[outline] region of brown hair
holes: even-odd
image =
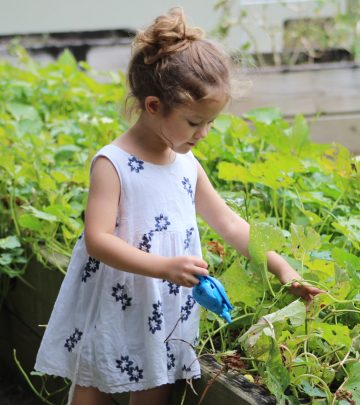
[[[170,10],[168,14],[157,17],[152,25],[144,30],[137,33],[132,46],[132,56],[128,69],[129,97],[133,98],[137,109],[144,110],[144,102],[146,97],[151,95],[158,97],[163,104],[165,116],[176,106],[189,103],[205,98],[209,92],[209,87],[217,87],[230,95],[229,58],[220,48],[204,38],[204,31],[200,28],[187,26],[182,8],[176,7]]]

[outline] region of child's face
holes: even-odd
[[[173,109],[169,116],[162,118],[161,128],[164,139],[172,149],[179,153],[186,153],[196,145],[201,140],[206,136],[214,120],[224,107],[228,99],[228,95],[214,92],[206,99],[198,101],[191,104],[178,107]]]

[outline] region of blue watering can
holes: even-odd
[[[200,283],[193,287],[192,291],[194,299],[201,305],[207,309],[215,313],[226,320],[230,324],[232,321],[229,311],[233,308],[228,298],[224,288],[220,281],[213,277],[209,276],[196,276],[200,281]]]

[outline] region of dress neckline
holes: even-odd
[[[128,152],[121,147],[112,143],[111,143],[107,145],[110,146],[111,146],[119,150],[125,154],[130,157],[134,157],[138,160],[143,162],[149,165],[162,168],[167,168],[173,166],[177,161],[178,155],[179,154],[175,152],[175,157],[173,161],[167,164],[158,164],[147,161],[138,157],[138,156]]]

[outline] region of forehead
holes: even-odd
[[[222,111],[226,104],[228,100],[228,96],[224,94],[214,95],[216,94],[211,94],[205,98],[194,102],[188,105],[181,106],[180,109],[184,113],[193,117],[200,119],[208,119],[213,117],[217,115]]]

